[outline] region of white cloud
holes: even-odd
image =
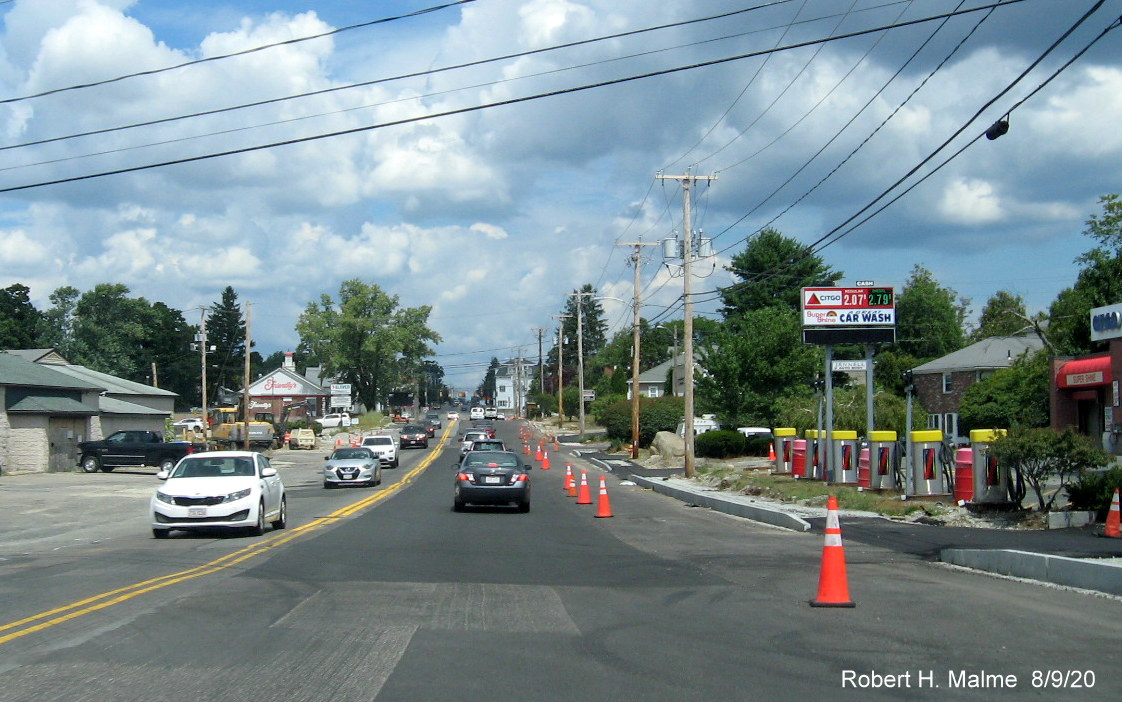
[[[976,180],[971,181],[955,180],[945,187],[940,205],[940,213],[949,221],[960,225],[975,226],[1001,221],[1005,215],[1003,208],[992,184],[987,182]]]

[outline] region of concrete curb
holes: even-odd
[[[943,549],[940,553],[940,561],[966,567],[1011,576],[1097,591],[1122,596],[1122,564],[1098,561],[1101,559],[1081,559],[1007,549],[998,550],[982,549]]]
[[[680,500],[737,516],[795,531],[803,532],[811,530],[811,525],[805,520],[781,511],[725,499],[718,497],[680,489],[660,481],[636,475],[632,475],[629,479],[639,485]]]

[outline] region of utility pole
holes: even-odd
[[[250,447],[250,394],[249,390],[250,380],[251,326],[251,304],[247,300],[246,305],[245,357],[244,361],[243,384],[243,417],[244,423],[243,450],[249,451]]]
[[[658,246],[654,242],[647,243],[636,241],[616,244],[620,246],[633,246],[634,250],[631,259],[634,270],[633,321],[633,338],[631,398],[631,459],[638,459],[639,429],[639,386],[640,344],[640,272],[641,252],[642,246]]]
[[[539,391],[544,394],[544,375],[543,352],[543,333],[546,328],[536,327],[531,329],[537,332],[539,350],[537,366],[538,366],[539,384]]]
[[[558,372],[557,390],[558,404],[558,427],[562,428],[564,419],[563,396],[563,348],[564,344],[563,319],[571,317],[571,315],[553,315],[553,317],[558,319]]]
[[[200,332],[198,336],[201,355],[201,392],[203,439],[203,444],[208,442],[209,427],[207,401],[207,365],[206,361],[208,340],[207,341],[206,320],[207,307],[200,308],[201,313]]]
[[[683,192],[683,228],[684,236],[682,250],[684,289],[683,295],[684,317],[683,350],[684,354],[685,398],[684,442],[685,446],[684,467],[685,478],[694,477],[694,382],[693,331],[692,274],[692,262],[695,257],[691,217],[691,197],[693,184],[698,181],[710,182],[716,180],[717,176],[695,176],[688,173],[680,176],[670,176],[659,174],[655,178],[681,181]],[[664,254],[666,246],[664,239]]]

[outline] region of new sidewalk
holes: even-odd
[[[947,563],[994,573],[1097,591],[1122,596],[1122,540],[1097,537],[1088,529],[1069,528],[1038,531],[937,526],[894,520],[868,513],[843,511],[839,514],[846,539],[892,549]],[[583,452],[577,454],[624,479],[687,503],[797,531],[823,531],[826,512],[824,508],[790,505],[719,490],[673,475],[677,471],[647,469],[618,456]]]

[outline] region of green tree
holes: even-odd
[[[591,284],[586,284],[567,296],[561,319],[563,373],[566,378],[576,382],[578,365],[578,308],[581,318],[582,342],[586,373],[590,370],[589,360],[603,349],[606,343],[606,324],[602,307],[596,297],[596,291]],[[546,362],[549,368],[556,369],[559,351],[556,344],[549,352]]]
[[[1058,486],[1062,489],[1066,489],[1079,480],[1087,470],[1103,467],[1111,462],[1111,457],[1103,451],[1094,447],[1089,437],[1080,435],[1070,429],[1058,432],[1048,428],[1012,427],[1006,435],[998,438],[992,445],[992,451],[999,461],[1014,471],[1035,493],[1039,510],[1046,513],[1052,509],[1061,490],[1054,488],[1046,499],[1045,490]]]
[[[905,395],[903,376],[904,371],[910,370],[922,364],[921,360],[915,357],[890,348],[877,352],[874,361],[874,379],[876,386],[902,397]]]
[[[149,374],[146,364],[145,345],[150,341],[145,322],[149,305],[143,298],[128,298],[129,289],[126,285],[102,283],[81,295],[74,308],[73,341],[70,360],[95,370],[138,382],[144,382]]]
[[[964,392],[960,407],[960,425],[963,431],[986,428],[1033,427],[1043,427],[1048,425],[1050,420],[1050,355],[1045,349],[1034,353],[1021,356],[1008,368],[998,370],[991,375],[972,385]]]
[[[786,388],[807,386],[814,378],[820,364],[821,350],[801,343],[801,323],[797,311],[785,307],[745,311],[738,319],[726,323],[722,331],[714,335],[699,351],[700,364],[705,370],[696,377],[697,402],[701,410],[717,413],[723,423],[730,426],[753,425],[772,425],[776,415],[775,400]]]
[[[341,283],[337,301],[324,293],[317,302],[309,302],[297,322],[301,350],[323,366],[326,374],[352,385],[355,396],[370,409],[385,402],[390,392],[399,387],[411,388],[421,369],[423,356],[433,354],[429,344],[439,342],[441,337],[426,325],[431,307],[399,308],[399,297],[387,295],[376,285],[353,279]]]
[[[776,399],[777,415],[776,426],[794,427],[801,436],[807,429],[817,428],[819,395],[808,389],[799,388]],[[863,435],[867,433],[865,391],[864,384],[851,387],[836,389],[834,393],[834,428],[839,429],[854,430]],[[875,429],[896,431],[901,438],[905,437],[906,423],[906,400],[892,392],[881,391],[874,394],[874,419]],[[913,407],[913,427],[926,426],[926,413],[914,402]]]
[[[68,360],[74,360],[74,318],[77,302],[81,295],[80,291],[72,286],[63,286],[56,289],[49,297],[52,306],[42,315],[39,338],[40,347],[55,348]]]
[[[208,398],[217,398],[219,388],[237,389],[242,387],[244,378],[246,323],[241,308],[238,303],[238,295],[230,285],[222,291],[219,301],[212,306],[206,322],[207,341],[210,348],[207,355],[207,364]]]
[[[170,307],[160,301],[152,305],[146,315],[149,340],[145,345],[147,362],[156,369],[156,383],[162,388],[177,393],[176,408],[183,409],[199,404],[201,400],[199,385],[201,380],[198,359],[190,350],[197,328],[187,322],[181,311]]]
[[[1083,233],[1099,242],[1098,246],[1075,259],[1082,267],[1073,286],[1061,291],[1049,309],[1048,338],[1058,354],[1079,355],[1105,349],[1105,342],[1091,342],[1090,335],[1089,314],[1091,309],[1115,303],[1122,299],[1122,201],[1116,193],[1100,197],[1102,213],[1090,217]]]
[[[962,348],[965,344],[964,322],[967,312],[968,300],[957,299],[954,291],[938,284],[931,272],[919,265],[915,265],[903,289],[897,297],[896,305],[897,325],[897,337],[896,350],[923,360],[938,358]]]
[[[830,286],[845,275],[841,272],[831,269],[812,248],[769,227],[750,239],[742,252],[733,257],[727,269],[739,280],[733,285],[721,290],[722,307],[721,312],[725,319],[739,316],[749,311],[772,307],[784,307],[798,312],[801,304],[800,293],[801,287]]]
[[[491,404],[495,402],[496,388],[496,377],[500,364],[497,357],[492,357],[484,377],[477,389],[476,392],[479,397],[483,398],[486,403]]]
[[[1024,298],[1020,295],[1001,290],[989,298],[982,310],[979,321],[979,326],[972,336],[976,340],[993,337],[1002,337],[1013,336],[1024,330],[1027,324],[1027,315]]]
[[[30,290],[27,286],[17,283],[0,290],[0,349],[25,349],[34,347],[40,331],[43,316],[30,300]]]

